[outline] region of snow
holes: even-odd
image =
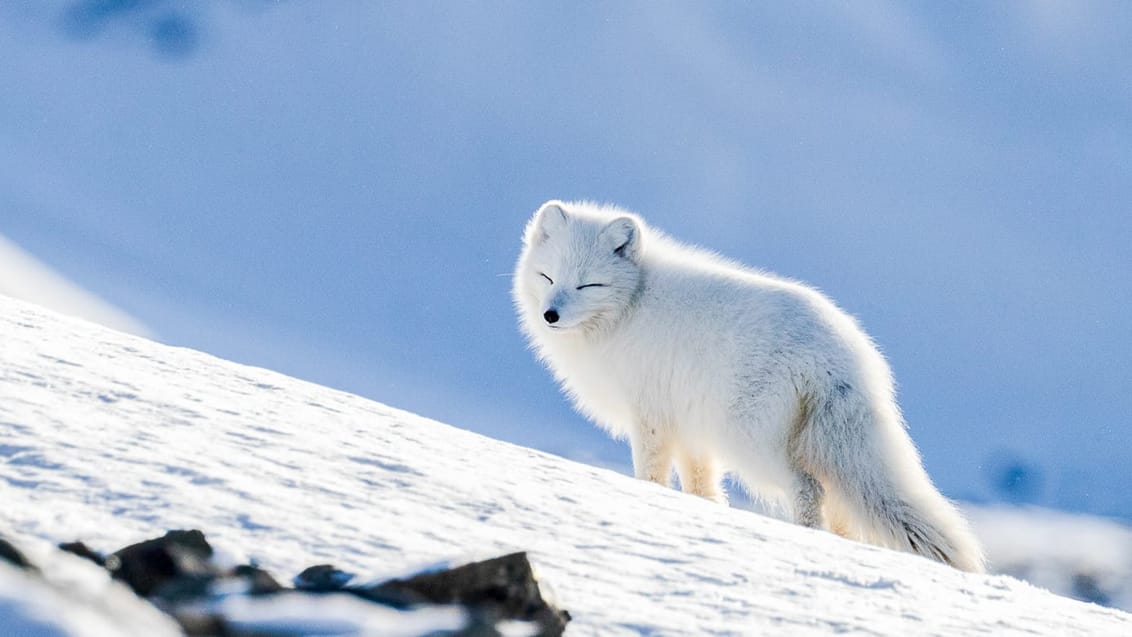
[[[219,610],[232,626],[241,630],[266,635],[292,635],[297,633],[307,637],[326,635],[380,635],[384,637],[412,637],[458,630],[466,625],[467,618],[462,608],[450,607],[412,611],[401,611],[364,601],[351,595],[341,594],[313,597],[290,592],[265,598],[254,598],[242,596],[230,597],[219,605]]]
[[[19,301],[0,297],[0,529],[20,543],[80,540],[105,551],[176,528],[201,528],[222,547],[237,547],[281,579],[323,562],[373,578],[438,561],[463,560],[527,549],[547,586],[574,618],[568,634],[636,635],[796,634],[1130,634],[1132,616],[1056,596],[1008,576],[971,576],[917,557],[857,544],[751,513],[720,506],[615,473],[487,438],[339,391],[102,328]],[[40,603],[2,570],[3,622]]]

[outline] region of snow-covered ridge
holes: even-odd
[[[5,237],[0,235],[0,294],[21,298],[64,313],[78,316],[105,326],[143,336],[152,336],[152,332],[136,319],[65,278]]]
[[[733,510],[616,474],[490,439],[330,389],[115,332],[6,298],[0,298],[0,519],[0,532],[29,540],[65,541],[80,537],[92,545],[119,546],[170,528],[207,528],[214,544],[259,548],[250,557],[271,570],[290,573],[322,560],[358,573],[390,573],[428,561],[527,550],[574,619],[568,634],[818,634],[849,632],[879,634],[1132,634],[1132,615],[1058,597],[1009,577],[968,575],[916,557],[857,544],[746,512]]]

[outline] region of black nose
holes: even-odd
[[[556,310],[550,309],[545,312],[543,316],[547,323],[551,324],[556,323],[559,319],[559,315]]]

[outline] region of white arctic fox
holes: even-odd
[[[756,271],[706,251],[680,243],[647,226],[638,216],[611,206],[553,201],[544,204],[528,223],[514,278],[513,294],[521,326],[539,357],[549,366],[579,410],[618,437],[629,438],[636,477],[668,485],[673,462],[684,491],[726,503],[720,484],[723,471],[734,471],[749,490],[763,497],[782,499],[791,504],[796,524],[829,529],[844,536],[922,555],[968,571],[984,571],[981,548],[958,510],[934,488],[904,427],[887,363],[854,319],[813,288]]]

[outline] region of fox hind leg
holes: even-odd
[[[822,508],[824,496],[824,490],[819,481],[810,474],[804,471],[795,469],[795,474],[793,498],[794,514],[795,523],[806,527],[820,529],[825,528],[823,521]]]

